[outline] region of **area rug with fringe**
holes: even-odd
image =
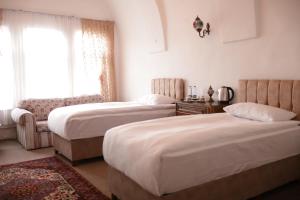
[[[107,200],[109,199],[71,167],[66,164],[62,161],[55,157],[53,157],[35,160],[0,166],[0,200],[39,200],[43,199],[48,200]]]

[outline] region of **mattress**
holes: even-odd
[[[68,140],[88,138],[100,136],[104,136],[105,132],[109,129],[116,126],[132,122],[165,117],[174,116],[176,111],[174,104],[149,105],[145,105],[133,102],[109,102],[107,103],[99,103],[75,105],[57,108],[51,111],[48,117],[48,126],[51,131]]]
[[[296,121],[274,122],[261,122],[238,118],[225,113],[218,114],[196,115],[173,117],[153,120],[128,124],[110,129],[104,137],[103,150],[104,159],[109,165],[123,173],[149,192],[157,196],[175,192],[238,173],[292,156],[300,154],[300,122]]]

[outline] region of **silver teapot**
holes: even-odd
[[[218,90],[218,101],[222,103],[228,103],[233,100],[235,94],[233,89],[230,87],[223,86],[219,89]]]

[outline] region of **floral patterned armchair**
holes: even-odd
[[[12,118],[17,124],[17,138],[19,142],[23,145],[25,149],[29,150],[52,146],[52,134],[48,127],[47,119],[50,112],[54,109],[60,107],[80,104],[91,103],[96,103],[103,102],[102,96],[98,95],[91,95],[87,96],[83,96],[67,98],[45,99],[32,99],[24,100],[20,102],[18,107],[13,110],[11,114]]]

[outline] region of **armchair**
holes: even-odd
[[[13,110],[11,114],[12,119],[15,121],[17,128],[17,138],[19,142],[23,145],[25,149],[30,150],[36,149],[44,147],[48,147],[53,145],[52,133],[48,127],[48,116],[51,111],[56,108],[60,107],[73,105],[77,104],[92,103],[96,103],[103,102],[101,95],[90,95],[88,96],[84,96],[68,98],[52,99],[34,99],[24,100],[20,102],[18,107]]]
[[[12,119],[16,122],[17,132],[17,138],[20,143],[24,146],[24,148],[28,150],[43,147],[36,144],[35,145],[35,141],[37,141],[36,125],[36,121],[33,113],[24,109],[16,108],[12,111],[11,115]],[[48,141],[49,145],[45,145],[45,147],[48,146],[52,145],[52,140]]]

